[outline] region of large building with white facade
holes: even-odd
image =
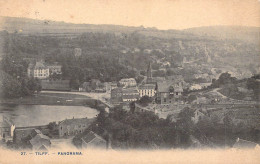
[[[49,65],[46,64],[42,61],[37,61],[39,62],[30,63],[27,70],[27,73],[29,77],[32,77],[40,79],[45,79],[49,78],[50,75],[57,74],[59,75],[62,74],[61,68],[62,66],[57,63]]]
[[[33,64],[31,63],[30,62],[28,69],[27,68],[27,73],[29,77],[32,77],[40,79],[44,79],[48,78],[50,74],[50,70],[49,67],[48,67],[42,62],[37,62]]]
[[[120,85],[124,86],[125,87],[135,87],[137,84],[135,79],[133,78],[124,78],[126,79],[122,79],[119,81]]]

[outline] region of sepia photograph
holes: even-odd
[[[260,163],[260,14],[260,0],[140,0],[25,0],[0,0],[0,164],[27,163],[172,163]]]

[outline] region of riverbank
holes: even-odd
[[[94,99],[84,95],[79,95],[67,93],[39,93],[34,95],[20,98],[10,99],[0,99],[0,104],[17,105],[52,105],[71,106],[87,106],[98,109],[101,104],[103,104],[101,101]]]

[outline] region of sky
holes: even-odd
[[[255,26],[260,27],[260,0],[0,0],[0,16],[22,17],[45,20],[61,21],[75,23],[98,24],[112,24],[130,26],[134,26],[155,27],[159,29],[182,29],[205,26],[225,25],[246,26]]]

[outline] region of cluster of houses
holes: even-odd
[[[41,151],[46,151],[50,149],[52,144],[51,139],[48,135],[48,132],[40,127],[17,127],[9,120],[3,116],[3,120],[0,123],[1,140],[6,142],[10,141],[15,148],[22,149],[29,149],[38,151],[43,150]],[[95,118],[90,119],[88,118],[74,118],[70,119],[66,119],[59,122],[57,126],[58,134],[57,138],[68,138],[73,137],[78,134],[83,134],[95,120]],[[92,131],[89,132],[82,136],[81,139],[82,144],[82,148],[108,148],[108,142],[100,136]]]
[[[178,79],[180,78],[172,79],[173,78],[165,79],[153,78],[152,75],[152,71],[150,63],[147,70],[147,78],[145,83],[138,86],[134,78],[125,79],[121,79],[119,82],[120,86],[111,90],[111,103],[114,104],[119,104],[127,102],[131,102],[136,101],[141,98],[141,97],[146,96],[153,98],[155,103],[160,104],[169,104],[181,101],[181,99],[183,91],[183,80]]]
[[[93,92],[102,93],[106,92],[111,91],[112,88],[116,88],[117,87],[117,83],[109,82],[102,83],[100,80],[96,79],[92,79],[88,82],[84,82],[84,83],[80,85],[79,90],[81,92]]]
[[[51,146],[51,142],[49,137],[43,134],[42,133],[39,129],[31,128],[17,128],[14,130],[13,143],[19,148],[29,148],[33,150],[44,150],[44,151],[48,150]]]

